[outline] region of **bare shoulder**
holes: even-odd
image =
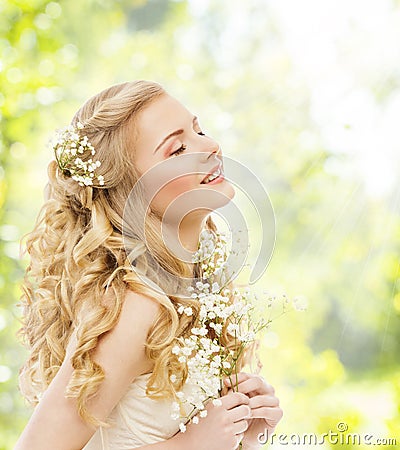
[[[120,367],[126,374],[130,373],[132,378],[148,371],[153,364],[147,358],[145,354],[145,344],[149,331],[159,315],[160,309],[159,303],[155,300],[147,296],[128,290],[126,294],[118,321],[114,327],[100,338],[98,345],[94,354],[94,359],[102,365],[106,371],[115,371],[115,366]]]
[[[156,300],[142,294],[128,290],[125,295],[120,315],[116,323],[113,328],[99,337],[98,343],[93,353],[93,360],[100,364],[106,372],[108,378],[113,378],[114,374],[121,379],[127,377],[130,379],[147,372],[151,369],[154,364],[146,358],[145,349],[145,343],[149,332],[152,326],[155,322],[160,312],[160,305]],[[76,348],[76,341],[73,335],[66,353],[70,353]]]
[[[155,321],[160,311],[160,304],[154,299],[142,294],[129,290],[128,290],[125,296],[124,304],[121,312],[122,320],[126,320],[130,321],[134,320],[145,327],[151,326]]]

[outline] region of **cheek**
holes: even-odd
[[[146,192],[146,201],[151,205],[152,209],[161,214],[174,202],[179,196],[199,187],[200,181],[204,176],[199,170],[199,155],[182,156],[184,157],[171,158],[151,164],[147,161],[137,161],[136,164],[142,174],[140,181]],[[187,200],[190,202],[190,195]]]
[[[168,182],[163,187],[154,198],[152,203],[158,210],[162,209],[163,211],[181,195],[194,189],[198,187],[199,185],[198,177],[195,175],[186,175],[188,176],[183,176]]]
[[[188,191],[196,187],[198,184],[197,178],[193,175],[187,175],[171,181],[167,183],[165,187],[161,191],[161,192],[165,191],[166,196],[170,195],[175,197],[178,195]]]

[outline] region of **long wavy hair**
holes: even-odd
[[[189,265],[174,257],[162,241],[160,234],[160,218],[149,210],[142,209],[146,216],[146,246],[142,236],[130,235],[128,241],[123,235],[124,207],[128,197],[139,176],[134,164],[135,144],[135,119],[140,111],[166,92],[158,83],[141,80],[114,85],[89,99],[76,113],[70,124],[82,123],[84,133],[96,149],[97,158],[102,162],[96,173],[104,175],[105,186],[82,186],[61,171],[55,159],[49,163],[45,200],[32,231],[25,236],[26,242],[24,251],[28,253],[30,261],[24,276],[20,301],[22,308],[21,327],[17,333],[29,350],[29,357],[19,372],[19,384],[22,395],[34,406],[57,373],[65,357],[67,345],[74,330],[76,331],[76,348],[70,359],[73,372],[65,391],[66,396],[77,400],[79,416],[84,420],[95,425],[110,426],[88,412],[87,402],[98,390],[105,376],[103,368],[91,358],[100,337],[116,326],[127,289],[146,295],[159,302],[161,312],[149,332],[145,346],[147,357],[154,362],[154,369],[147,383],[146,392],[151,398],[171,398],[182,387],[187,377],[187,370],[171,351],[178,338],[187,335],[196,324],[200,307],[196,299],[164,295],[149,287],[133,268],[132,263],[145,274],[147,269],[146,251],[156,255],[158,262],[170,273],[180,277],[198,276],[201,271],[199,264]],[[251,360],[254,346],[250,346],[237,361],[238,371]],[[237,345],[225,326],[221,340],[227,348],[234,350]],[[192,307],[194,313],[191,317],[177,313],[178,304]],[[209,230],[216,232],[217,228],[210,215],[205,224]],[[169,376],[176,373],[179,382],[173,386]]]

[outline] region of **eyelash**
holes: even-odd
[[[171,156],[176,155],[178,155],[184,151],[187,147],[187,145],[183,144],[182,143],[181,147],[180,147],[172,153],[171,152]],[[202,136],[203,136],[206,134],[202,132],[197,133]]]
[[[172,153],[171,152],[171,156],[173,155],[177,155],[184,151],[187,147],[185,144],[182,144],[181,147],[180,147],[175,151]]]

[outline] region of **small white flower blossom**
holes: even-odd
[[[232,336],[238,335],[239,331],[239,326],[236,324],[232,324],[232,323],[228,325],[227,330],[229,334],[234,335]]]
[[[187,316],[191,316],[193,313],[193,311],[191,307],[188,307],[184,309],[184,311]]]
[[[180,347],[176,345],[172,348],[172,353],[178,355],[180,352]]]
[[[172,410],[177,411],[179,411],[180,407],[179,403],[174,401],[173,403],[172,401]]]
[[[220,287],[218,283],[216,282],[215,281],[212,285],[212,292],[218,292],[220,291]]]
[[[184,347],[182,350],[182,352],[183,354],[188,356],[192,353],[192,349],[188,347]]]
[[[238,338],[240,339],[239,340],[243,342],[250,342],[254,340],[255,338],[255,333],[253,332],[248,332]]]

